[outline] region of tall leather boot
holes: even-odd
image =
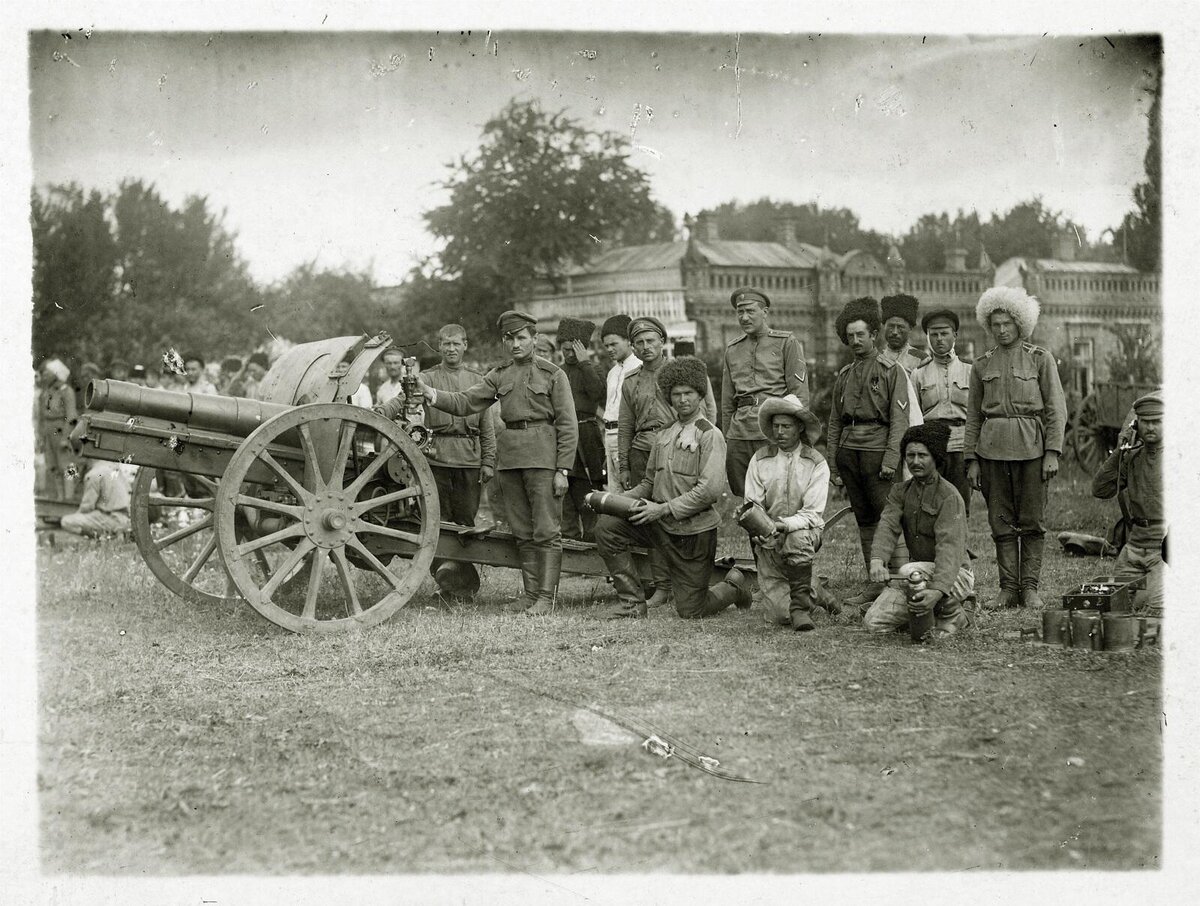
[[[946,596],[934,609],[935,627],[937,633],[941,635],[950,635],[967,628],[970,624],[969,616],[959,601]]]
[[[633,556],[627,551],[607,555],[604,559],[619,599],[605,614],[607,619],[638,618],[647,616],[647,606]]]
[[[882,583],[868,582],[863,591],[854,596],[844,599],[843,606],[860,609],[874,601],[885,587]],[[876,526],[859,526],[860,543],[864,554],[864,562],[869,570],[872,543]]]
[[[697,612],[691,613],[680,612],[680,616],[687,618],[709,616],[720,612],[732,605],[741,610],[749,608],[752,598],[751,583],[748,577],[738,569],[730,569],[725,579],[710,587],[705,602]]]
[[[997,596],[984,604],[984,608],[990,610],[998,610],[1018,607],[1020,602],[1018,584],[1018,572],[1019,564],[1017,539],[997,539],[995,543],[1000,590]]]
[[[812,582],[812,563],[786,567],[791,592],[789,610],[789,616],[792,629],[799,632],[813,631],[816,627],[811,618],[811,611],[814,604]]]
[[[538,574],[537,551],[532,542],[517,542],[518,553],[520,558],[523,589],[523,594],[519,597],[508,602],[504,606],[505,611],[511,613],[517,613],[526,611],[536,603],[538,592]]]
[[[1044,540],[1042,536],[1026,535],[1021,538],[1020,555],[1020,587],[1021,605],[1028,608],[1044,609],[1044,604],[1039,593],[1039,582],[1043,556]]]
[[[651,579],[655,588],[646,603],[648,607],[655,607],[667,604],[670,596],[671,587],[670,582],[670,575],[665,561],[662,555],[655,547],[651,546],[649,551]]]
[[[561,572],[562,550],[559,546],[552,547],[548,545],[535,547],[535,560],[538,578],[538,589],[536,603],[525,611],[525,615],[536,616],[551,614],[555,607],[555,600]]]

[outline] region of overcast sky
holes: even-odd
[[[1143,174],[1152,44],[1121,37],[827,37],[803,35],[531,33],[480,31],[461,33],[78,33],[68,42],[57,33],[34,33],[30,45],[32,165],[37,185],[70,180],[107,190],[128,176],[151,181],[172,204],[192,193],[206,195],[240,237],[238,244],[256,278],[272,281],[310,258],[325,266],[370,267],[379,284],[398,283],[419,256],[435,250],[420,214],[440,202],[445,165],[477,147],[481,126],[511,98],[539,98],[548,109],[565,109],[589,126],[622,132],[636,143],[632,161],[648,173],[655,196],[677,216],[729,200],[774,199],[850,207],[868,229],[901,233],[923,212],[975,208],[984,216],[1035,195],[1087,227],[1090,236],[1119,223]]]

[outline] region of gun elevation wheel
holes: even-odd
[[[439,531],[438,499],[432,473],[418,447],[398,425],[369,410],[335,402],[304,405],[270,418],[249,435],[231,459],[218,488],[215,510],[217,549],[238,592],[258,613],[280,626],[295,632],[334,632],[383,622],[404,606],[423,580],[436,548]],[[277,457],[280,447],[298,448],[303,459]],[[304,588],[289,594],[284,581],[299,574],[307,579],[290,583]],[[250,536],[241,527],[247,511],[255,514]],[[273,569],[263,570],[257,566],[259,554],[267,554]],[[262,475],[274,476],[272,485],[263,484]]]

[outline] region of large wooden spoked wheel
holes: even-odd
[[[219,557],[215,555],[217,541],[214,526],[214,510],[217,485],[212,479],[190,476],[191,491],[198,491],[204,496],[194,496],[180,486],[176,493],[166,494],[156,486],[156,469],[143,467],[138,470],[131,492],[130,514],[132,534],[143,559],[160,582],[176,595],[191,603],[201,604],[229,602],[238,600]]]
[[[435,553],[439,530],[439,507],[433,475],[418,447],[398,425],[369,410],[345,404],[324,403],[301,406],[270,418],[249,435],[233,456],[219,484],[215,511],[218,551],[239,593],[261,616],[293,632],[333,632],[379,624],[405,605],[418,588]],[[282,464],[270,448],[298,446],[304,461],[303,478]],[[239,528],[239,510],[255,510],[264,529],[250,539]],[[289,593],[282,586],[301,569],[307,577],[303,594]],[[267,553],[276,567],[267,575],[255,565],[258,554]],[[274,479],[273,485],[263,484],[266,474]]]

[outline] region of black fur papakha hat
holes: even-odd
[[[560,346],[569,344],[577,339],[586,347],[590,344],[596,325],[590,321],[566,317],[562,317],[559,322],[557,330],[557,338]]]
[[[907,446],[911,443],[921,443],[927,448],[937,464],[940,470],[945,463],[947,448],[950,438],[950,428],[942,422],[934,421],[908,428],[902,437],[900,453],[902,460],[905,455]]]
[[[844,345],[849,345],[846,331],[849,324],[858,320],[864,321],[871,332],[877,332],[881,326],[879,303],[871,295],[850,300],[845,305],[835,321],[835,331]]]
[[[702,360],[692,356],[682,356],[665,363],[658,372],[657,379],[659,387],[668,398],[673,387],[683,385],[695,389],[702,397],[706,396],[708,384],[707,368]]]
[[[617,314],[604,321],[601,327],[600,336],[602,340],[604,336],[615,335],[626,338],[631,319],[627,314]]]
[[[881,319],[886,322],[890,317],[899,317],[903,319],[912,327],[916,326],[918,315],[919,304],[916,298],[907,294],[895,294],[881,298]]]

